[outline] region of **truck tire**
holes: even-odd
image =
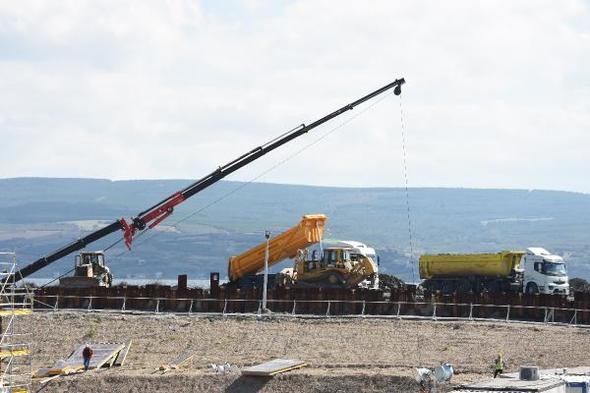
[[[526,287],[526,293],[529,294],[538,294],[539,292],[539,290],[537,284],[532,282],[529,282]]]

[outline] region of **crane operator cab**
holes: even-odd
[[[65,287],[72,287],[82,288],[89,287],[110,287],[112,284],[112,275],[108,266],[106,266],[104,252],[102,251],[85,251],[78,254],[75,258],[74,275],[70,277],[65,277],[60,280],[60,286]]]

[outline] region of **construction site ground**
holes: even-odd
[[[34,368],[52,366],[57,361],[65,358],[80,344],[96,342],[123,343],[131,339],[132,345],[123,367],[95,370],[79,374],[61,376],[42,385],[36,384],[34,391],[51,392],[239,392],[419,392],[414,376],[417,366],[435,366],[443,362],[451,363],[457,372],[449,385],[439,387],[439,391],[446,391],[458,384],[492,376],[492,361],[499,351],[504,354],[508,372],[517,371],[521,364],[534,364],[543,368],[584,366],[590,364],[590,330],[581,327],[495,322],[411,320],[357,318],[351,319],[336,318],[306,319],[275,315],[269,318],[186,316],[167,314],[114,314],[79,311],[75,312],[38,312],[20,319],[31,333]],[[241,376],[238,369],[282,357],[306,361],[310,366],[268,378]],[[196,354],[182,367],[165,372],[157,370],[188,349]],[[232,364],[232,371],[226,374],[215,373],[210,364]]]

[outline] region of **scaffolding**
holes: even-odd
[[[15,283],[14,277],[16,270],[16,254],[11,252],[0,252],[0,384],[0,393],[23,393],[31,391],[32,383],[32,369],[31,346],[29,342],[31,334],[27,329],[27,324],[22,322],[20,317],[32,314],[33,302],[32,292],[24,285],[18,287]]]

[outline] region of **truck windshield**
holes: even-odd
[[[563,276],[567,275],[565,264],[561,263],[543,263],[543,273],[549,275],[559,276]]]

